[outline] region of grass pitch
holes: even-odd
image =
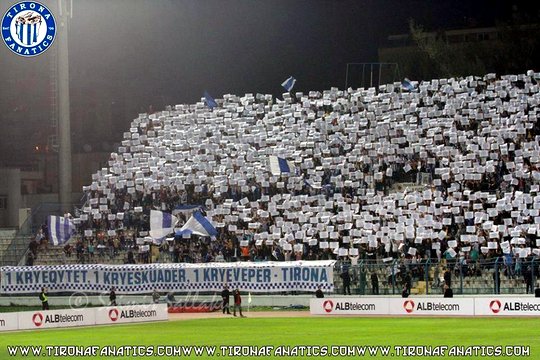
[[[0,359],[59,358],[68,359],[81,357],[62,357],[48,356],[44,350],[40,356],[10,356],[6,347],[14,345],[49,346],[58,345],[99,346],[143,345],[145,346],[174,345],[218,346],[214,357],[233,357],[231,352],[221,353],[220,346],[236,345],[253,346],[287,346],[316,345],[320,346],[353,345],[357,346],[372,345],[392,346],[397,345],[440,346],[472,346],[489,345],[496,346],[519,345],[530,346],[530,355],[527,359],[540,359],[540,322],[535,318],[357,318],[317,317],[299,318],[228,318],[175,321],[131,325],[106,326],[82,328],[41,330],[0,334]],[[188,356],[182,355],[158,357],[154,355],[145,357],[121,356],[97,356],[82,357],[88,359],[109,359],[154,358],[159,359],[198,358],[211,358],[206,351],[201,356]],[[354,356],[350,358],[382,359],[392,358],[404,358],[391,349],[391,356],[374,355]],[[490,357],[474,356],[445,356],[454,359],[485,359]],[[234,356],[238,358],[260,359],[277,357],[274,352],[271,356],[260,357],[252,356]],[[434,356],[423,356],[422,359],[437,359],[442,357]],[[294,358],[307,358],[307,356],[295,356]]]

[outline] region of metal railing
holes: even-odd
[[[35,234],[32,227],[32,216],[29,216],[15,234],[12,240],[7,248],[3,252],[0,256],[0,266],[14,266],[20,264],[19,260],[24,256],[32,239]],[[31,213],[35,212],[33,208]]]
[[[358,296],[369,295],[400,295],[405,290],[412,295],[442,295],[445,284],[453,289],[454,295],[499,294],[532,294],[537,286],[540,265],[537,257],[522,258],[502,257],[497,257],[489,259],[479,259],[474,261],[452,260],[435,261],[428,259],[416,262],[393,259],[387,262],[379,260],[362,260],[355,264],[345,261],[337,261],[334,267],[334,294],[339,295],[344,293]],[[7,258],[11,256],[12,252],[7,251],[2,257],[2,265],[16,265],[19,258],[12,257],[14,263]],[[27,250],[30,237],[19,237],[12,242],[24,245],[23,250]],[[306,292],[293,292],[297,294]]]
[[[399,295],[406,289],[411,295],[442,295],[446,283],[456,295],[493,294],[532,294],[538,285],[539,263],[537,257],[527,258],[510,258],[498,257],[490,259],[480,259],[476,261],[433,261],[429,259],[414,263],[395,259],[390,262],[363,260],[352,266],[349,262],[337,261],[334,271],[335,294],[349,293],[347,286],[348,281],[351,295]]]
[[[25,265],[29,244],[35,237],[40,227],[46,220],[48,215],[58,215],[62,214],[60,203],[42,203],[31,209],[30,215],[20,227],[14,236],[12,241],[4,252],[0,256],[0,266],[6,266]]]

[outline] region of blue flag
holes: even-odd
[[[287,92],[293,91],[292,90],[296,82],[296,79],[291,76],[289,78],[284,81],[281,85]]]
[[[401,84],[403,89],[410,91],[412,91],[416,88],[414,86],[408,78],[405,78],[402,82]]]
[[[206,90],[204,93],[204,95],[206,104],[209,108],[213,109],[213,108],[218,106],[218,105],[214,99],[210,95]]]
[[[278,176],[284,173],[291,173],[295,171],[295,167],[293,163],[292,162],[282,158],[275,156],[270,156],[269,159],[269,164],[270,172],[274,175]]]
[[[182,235],[185,233],[190,233],[202,236],[217,236],[217,231],[210,221],[199,211],[196,211],[180,230],[175,233],[178,235]]]
[[[48,221],[49,239],[52,244],[57,246],[67,242],[75,232],[75,226],[72,220],[66,217],[60,216],[49,216]]]
[[[151,210],[150,215],[150,238],[157,240],[163,239],[167,235],[173,231],[174,226],[176,222],[171,214],[155,210]]]

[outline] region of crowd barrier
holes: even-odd
[[[540,316],[540,298],[498,297],[441,298],[423,298],[419,297],[409,298],[371,298],[367,297],[357,298],[341,298],[337,297],[327,298],[314,298],[310,300],[310,314],[315,315],[379,315],[412,316],[426,315],[431,316]]]
[[[168,319],[167,304],[154,304],[152,305],[141,305],[76,309],[19,312],[13,313],[0,313],[0,331],[41,329],[99,325],[111,325],[123,323],[130,323],[152,321],[163,321]]]

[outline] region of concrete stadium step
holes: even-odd
[[[64,252],[63,247],[54,247],[50,246],[46,249],[39,249],[35,260],[34,261],[34,265],[48,265],[71,264],[78,264],[82,262],[78,259],[75,251],[72,252],[71,256],[67,256]],[[119,264],[124,264],[124,260],[128,251],[123,250],[118,252],[118,253],[115,257],[111,258],[108,251],[104,252],[103,256],[99,256],[97,252],[94,255],[94,257],[89,257],[86,253],[84,262],[87,263]]]
[[[10,236],[0,235],[0,254],[2,254],[10,245],[13,241],[15,237],[15,234],[14,234]]]
[[[14,237],[0,237],[0,245],[5,244],[9,244],[13,241]]]
[[[0,229],[0,238],[11,238],[11,239],[15,237],[17,233],[17,229],[13,229],[11,228],[9,229]]]

